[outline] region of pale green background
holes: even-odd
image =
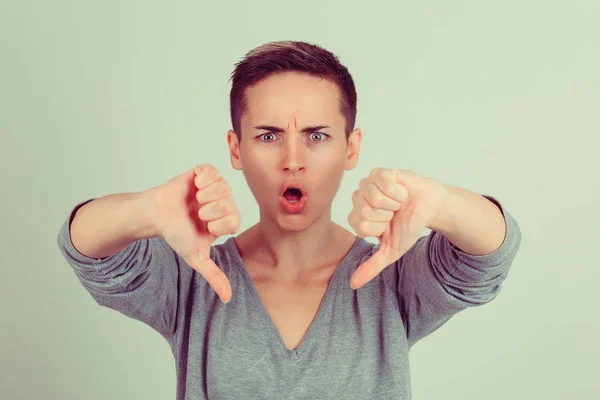
[[[347,173],[334,204],[334,219],[348,228],[345,218],[352,208],[351,193],[373,167],[410,169],[446,183],[497,197],[518,221],[523,234],[521,248],[500,296],[490,304],[458,314],[442,328],[417,344],[411,354],[414,399],[597,399],[599,395],[598,228],[598,146],[600,99],[600,7],[596,1],[543,2],[529,1],[482,2],[476,1],[386,2],[255,1],[251,2],[0,1],[0,108],[2,203],[0,397],[4,399],[173,399],[175,395],[175,365],[167,342],[148,326],[97,305],[81,285],[57,248],[56,234],[75,203],[112,193],[140,191],[161,183],[198,163],[213,163],[233,186],[244,229],[258,221],[258,210],[241,173],[231,169],[227,153],[229,74],[246,51],[269,41],[287,39],[311,41],[335,52],[353,75],[359,96],[357,125],[364,131],[363,149],[357,169]]]

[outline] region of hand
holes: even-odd
[[[370,173],[369,177],[360,181],[359,189],[352,194],[353,209],[348,218],[348,222],[360,237],[373,236],[379,238],[380,248],[373,256],[359,266],[351,278],[351,288],[357,289],[363,286],[388,266],[396,261],[412,247],[422,234],[423,230],[431,226],[444,203],[447,195],[446,186],[431,178],[423,177],[411,171],[376,168]]]
[[[193,168],[161,185],[149,190],[153,205],[156,229],[172,248],[186,261],[189,266],[201,274],[224,302],[229,302],[232,295],[231,284],[226,276],[210,257],[211,244],[220,236],[237,232],[240,225],[240,216],[233,199],[230,186],[220,175],[216,167],[205,164]]]

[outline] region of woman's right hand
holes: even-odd
[[[186,261],[189,266],[201,274],[224,302],[229,302],[232,295],[231,284],[226,276],[210,257],[211,244],[220,236],[237,232],[240,226],[240,216],[232,196],[231,188],[216,168],[208,163],[195,167],[161,185],[148,190],[155,226],[158,232],[174,250],[178,254]]]

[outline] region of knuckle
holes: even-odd
[[[203,174],[207,177],[215,178],[218,174],[218,171],[212,164],[206,163],[197,167],[197,171],[201,174]]]
[[[207,174],[211,166],[212,165],[204,163],[197,166],[196,170],[197,174]]]
[[[384,199],[382,195],[377,194],[373,196],[372,201],[373,207],[378,208],[380,208],[383,204]]]
[[[223,184],[220,189],[220,191],[221,195],[226,196],[228,196],[230,193],[230,189],[228,185],[227,184]]]
[[[383,214],[383,218],[384,217],[386,221],[391,221],[394,215],[394,212],[389,210],[385,210]]]
[[[214,167],[211,166],[209,172],[209,176],[214,179],[219,179],[220,175],[218,170]]]
[[[356,219],[354,213],[352,213],[348,215],[347,220],[349,224],[357,233],[362,234],[361,226],[360,225],[360,221]]]
[[[239,213],[236,213],[231,216],[232,223],[232,227],[234,232],[238,231],[240,228],[240,220]]]
[[[354,215],[352,211],[346,218],[347,221],[350,226],[355,229],[357,228],[354,219]]]
[[[393,183],[387,180],[381,184],[382,188],[382,191],[388,195],[393,188]]]
[[[371,225],[369,222],[365,221],[361,221],[358,223],[358,227],[361,233],[368,233],[370,229]]]
[[[220,202],[218,207],[219,211],[224,212],[222,213],[227,213],[230,211],[230,207],[228,203],[226,202]]]
[[[207,230],[212,234],[217,236],[219,235],[218,228],[218,224],[216,224],[216,221],[211,221],[207,223]]]
[[[360,215],[362,218],[369,219],[371,216],[372,218],[372,210],[370,206],[368,205],[364,205],[360,210]]]

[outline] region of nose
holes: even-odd
[[[305,149],[302,143],[301,134],[297,135],[289,133],[285,138],[282,150],[282,165],[284,171],[294,173],[305,169]]]

